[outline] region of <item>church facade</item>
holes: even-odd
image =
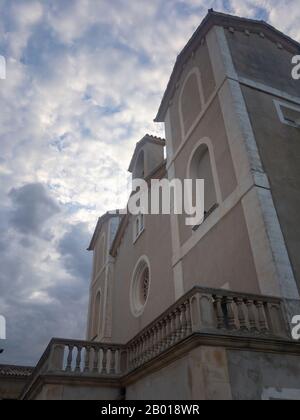
[[[292,335],[294,317],[300,314],[300,82],[292,77],[292,58],[300,53],[300,45],[264,22],[245,19],[209,11],[207,16],[178,57],[155,121],[165,123],[165,139],[146,134],[137,144],[129,169],[134,179],[141,178],[145,180],[205,179],[205,219],[200,225],[187,226],[183,214],[105,214],[99,220],[89,247],[94,256],[86,341],[53,339],[39,362],[22,394],[22,399],[88,399],[111,400],[161,399],[176,400],[300,399],[300,343]]]

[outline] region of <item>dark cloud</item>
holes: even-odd
[[[59,244],[58,248],[63,258],[65,267],[70,274],[74,276],[83,278],[88,279],[90,275],[91,267],[91,260],[90,256],[87,251],[84,255],[83,252],[83,248],[88,244],[90,237],[90,233],[88,229],[88,224],[80,223],[71,227],[61,240]]]
[[[34,183],[32,184],[28,184],[20,188],[11,190],[9,196],[11,199],[13,207],[10,218],[10,222],[16,230],[24,234],[30,234],[38,236],[42,233],[45,223],[61,210],[55,200],[51,197],[45,187],[39,183]]]
[[[7,239],[10,243],[10,247],[4,249],[0,256],[0,314],[4,315],[7,321],[7,340],[1,341],[0,346],[4,349],[4,353],[0,358],[0,363],[7,363],[33,365],[39,360],[51,338],[55,337],[84,339],[85,335],[88,304],[90,257],[85,248],[89,234],[85,224],[70,226],[66,233],[59,241],[55,240],[47,245],[49,249],[49,255],[46,257],[44,240],[36,237],[24,248],[24,244],[19,241],[19,235],[13,231],[7,234]],[[61,253],[61,257],[58,261],[52,256],[52,252]]]
[[[85,335],[91,262],[86,246],[91,236],[86,224],[82,223],[71,225],[65,213],[61,210],[44,185],[37,183],[10,190],[8,203],[0,209],[0,314],[5,316],[7,323],[7,340],[1,340],[0,347],[5,349],[0,358],[0,363],[34,365],[38,361],[52,337],[62,337],[83,339]],[[66,232],[62,237],[61,229]],[[3,191],[1,197],[6,198]]]
[[[52,337],[82,339],[84,336],[86,324],[87,298],[86,290],[81,290],[81,298],[71,303],[65,300],[53,300],[47,304],[43,303],[26,302],[19,300],[12,301],[5,313],[7,324],[7,340],[1,341],[0,346],[4,349],[4,353],[0,357],[1,363],[10,363],[31,365],[35,365],[42,355],[46,348]]]

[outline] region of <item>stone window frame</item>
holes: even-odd
[[[180,122],[181,131],[182,139],[184,139],[188,137],[190,132],[193,130],[194,126],[198,119],[205,106],[204,90],[203,89],[200,69],[196,66],[194,66],[187,74],[183,81],[179,96],[178,103],[178,110]],[[190,128],[186,131],[184,125],[183,110],[182,103],[182,99],[185,87],[190,78],[194,73],[196,75],[198,90],[199,90],[201,105],[201,109],[200,109],[198,114]]]
[[[135,244],[138,240],[145,230],[145,215],[141,213],[134,217],[133,228],[133,243]]]
[[[286,125],[291,126],[295,128],[300,128],[300,123],[298,124],[288,120],[284,115],[283,110],[282,108],[286,108],[295,111],[299,112],[299,122],[300,120],[300,106],[296,104],[293,104],[288,102],[275,99],[273,99],[277,112],[277,113],[281,122],[282,123]]]
[[[193,179],[192,172],[192,163],[195,156],[200,147],[204,145],[208,148],[214,185],[216,196],[216,202],[208,212],[205,217],[203,223],[207,220],[207,218],[221,205],[222,201],[223,203],[221,190],[215,157],[213,144],[211,140],[207,137],[205,137],[196,142],[189,157],[187,166],[186,179]],[[200,225],[195,225],[197,226],[192,227],[193,232],[197,231]]]
[[[150,293],[151,283],[151,267],[149,258],[144,254],[137,262],[133,271],[130,288],[130,306],[132,314],[135,318],[139,318],[143,313],[148,302]],[[142,302],[141,296],[143,291],[142,289],[144,285],[140,283],[144,280],[143,275],[147,269],[148,271],[147,295],[144,299]]]

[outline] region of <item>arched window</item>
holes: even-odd
[[[133,274],[131,285],[130,296],[131,309],[133,314],[137,317],[142,314],[146,305],[149,295],[151,277],[150,270],[150,265],[148,260],[146,257],[142,257],[137,264]]]
[[[142,214],[138,214],[140,215],[137,215],[133,226],[134,228],[133,237],[133,241],[135,242],[143,232],[145,228],[144,215]]]
[[[202,102],[198,79],[196,70],[193,70],[191,74],[187,78],[183,86],[180,98],[180,106],[181,122],[183,126],[183,131],[185,135],[188,132],[199,115],[202,109]]]
[[[93,332],[93,338],[95,338],[99,335],[100,329],[100,322],[101,316],[100,312],[101,306],[101,293],[99,290],[98,292],[95,299],[94,307],[94,311]]]
[[[204,179],[204,209],[206,218],[217,206],[217,197],[214,179],[209,148],[206,144],[201,144],[197,149],[194,154],[191,161],[190,168],[190,178],[195,180],[196,179]]]

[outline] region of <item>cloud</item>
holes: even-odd
[[[64,264],[68,272],[76,277],[81,278],[89,278],[91,270],[91,260],[88,255],[83,256],[82,253],[84,245],[87,245],[90,239],[90,233],[88,229],[86,224],[81,223],[71,226],[62,238],[59,243],[58,250],[60,251],[61,255],[64,260]]]
[[[42,184],[37,183],[35,184],[28,184],[20,188],[11,190],[9,196],[12,201],[12,209],[10,221],[13,227],[23,234],[29,234],[38,235],[42,233],[45,223],[61,210],[55,200],[50,196]]]
[[[127,198],[127,168],[136,142],[147,132],[164,136],[163,127],[153,121],[177,55],[199,24],[209,8],[265,20],[299,40],[299,0],[184,0],[130,0],[67,0],[54,2],[49,0],[0,0],[0,54],[5,56],[7,61],[7,79],[0,82],[0,140],[1,148],[0,171],[0,313],[7,316],[9,337],[1,361],[11,363],[35,363],[52,336],[84,338],[91,262],[85,250],[97,219],[104,212],[124,205]]]

